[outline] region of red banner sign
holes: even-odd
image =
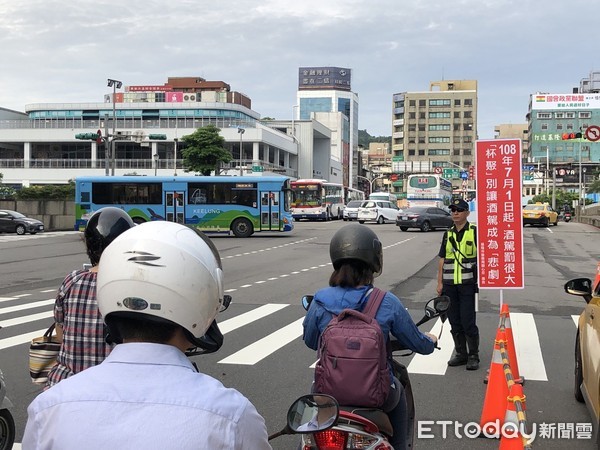
[[[476,180],[477,184],[476,195],[478,267],[479,287],[483,289],[511,289],[524,288],[522,204],[522,188],[521,139],[497,139],[476,142]]]

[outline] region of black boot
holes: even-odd
[[[466,370],[478,370],[479,366],[479,335],[474,336],[466,336],[466,339],[468,347],[468,359],[466,367]]]
[[[467,343],[465,334],[459,333],[451,332],[455,345],[455,354],[448,362],[448,366],[454,367],[455,366],[459,366],[467,364],[468,359],[467,354]]]

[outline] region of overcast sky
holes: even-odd
[[[106,78],[122,80],[125,85],[163,84],[169,76],[199,76],[209,80],[221,80],[252,99],[252,109],[264,116],[290,120],[298,86],[298,68],[304,66],[335,66],[352,68],[352,90],[359,95],[359,127],[374,135],[391,135],[392,94],[403,91],[428,91],[430,80],[477,79],[479,91],[478,137],[492,139],[494,125],[502,123],[525,123],[529,94],[537,92],[568,93],[594,69],[600,70],[600,13],[590,0],[255,0],[71,0],[0,0],[0,107],[24,111],[26,103],[99,102],[113,89],[106,87]]]

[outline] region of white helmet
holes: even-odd
[[[222,336],[216,325],[215,317],[220,310],[227,307],[231,297],[223,295],[223,273],[218,252],[213,243],[202,233],[183,225],[164,221],[144,223],[121,234],[105,249],[100,261],[97,282],[97,300],[100,312],[109,324],[111,315],[123,316],[142,315],[152,321],[167,321],[180,325],[186,332],[188,340],[207,351],[215,351],[222,345]],[[210,327],[210,336],[204,335]]]

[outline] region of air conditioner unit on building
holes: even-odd
[[[183,99],[185,101],[196,102],[196,94],[184,94]]]

